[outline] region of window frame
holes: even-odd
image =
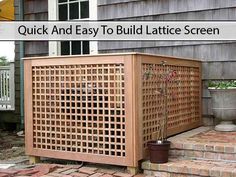
[[[59,20],[59,11],[58,0],[49,0],[48,3],[48,18],[49,22],[51,19],[52,21]],[[97,0],[89,0],[89,18],[77,19],[75,20],[97,20]],[[56,41],[49,41],[49,56],[60,56],[61,54],[61,47],[60,42]],[[98,52],[98,42],[96,41],[89,41],[90,49],[90,54],[97,54]],[[77,0],[73,2],[85,1],[87,0]],[[71,43],[70,45],[70,51],[71,49]],[[69,2],[64,2],[67,3]]]

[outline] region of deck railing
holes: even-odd
[[[15,96],[14,89],[14,63],[10,63],[10,65],[8,66],[0,66],[0,111],[10,110],[14,110],[15,106],[14,107],[15,103],[14,94]]]

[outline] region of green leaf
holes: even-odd
[[[208,87],[211,88],[223,89],[227,89],[231,87],[236,87],[236,80],[229,80],[225,81],[226,80],[222,81],[209,81],[208,83]]]

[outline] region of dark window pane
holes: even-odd
[[[81,2],[80,6],[81,4],[81,19],[84,18],[89,18],[89,1],[83,1],[85,2]]]
[[[80,55],[81,53],[81,41],[72,41],[72,55]]]
[[[68,41],[62,41],[61,44],[61,55],[70,55],[70,42]]]
[[[83,44],[83,54],[89,54],[90,52],[90,50],[89,41],[84,41],[82,42]]]
[[[71,3],[70,6],[70,19],[79,19],[79,3]]]
[[[58,2],[60,3],[67,2],[67,0],[59,0]]]
[[[62,4],[64,5],[59,5],[59,19],[60,21],[64,21],[68,20],[67,14],[68,14],[67,4]]]

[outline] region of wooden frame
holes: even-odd
[[[156,80],[144,80],[143,75],[148,66],[153,66],[155,72],[161,71],[160,64],[162,61],[166,61],[171,69],[175,69],[179,74],[181,85],[173,89],[178,90],[179,97],[175,101],[169,100],[170,116],[168,122],[168,135],[179,133],[197,127],[201,125],[201,62],[197,61],[160,56],[132,53],[126,54],[116,54],[58,57],[51,57],[27,58],[24,60],[25,72],[25,118],[26,140],[26,153],[31,156],[36,156],[111,164],[133,167],[138,167],[138,161],[147,157],[146,151],[147,141],[151,140],[158,129],[156,122],[160,119],[158,112],[161,108],[158,102],[159,97],[152,92],[152,87],[156,87]],[[187,113],[185,109],[190,110],[191,114]],[[180,116],[179,112],[179,108],[182,112]]]

